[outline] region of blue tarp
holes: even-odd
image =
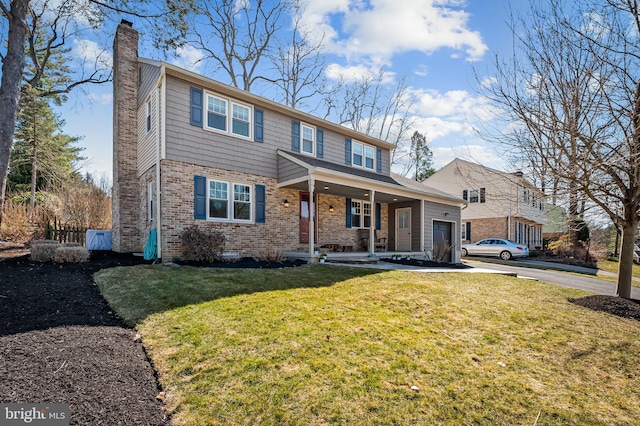
[[[156,260],[157,254],[157,235],[155,229],[151,229],[148,236],[145,246],[144,251],[144,260]]]

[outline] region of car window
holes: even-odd
[[[482,240],[477,244],[482,245],[486,245],[490,244],[490,240]]]
[[[496,240],[496,243],[502,245],[506,245],[506,242],[502,240]]]

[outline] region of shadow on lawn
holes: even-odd
[[[318,264],[312,265],[305,264],[297,267],[271,268],[242,268],[175,266],[157,265],[106,271],[96,274],[96,280],[104,297],[115,310],[121,315],[128,325],[134,326],[152,314],[218,299],[271,291],[283,291],[292,289],[328,287],[349,279],[387,272],[382,270],[359,268],[338,267]]]

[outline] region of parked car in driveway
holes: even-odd
[[[510,240],[494,238],[487,238],[471,244],[465,244],[461,246],[461,254],[463,257],[468,256],[481,256],[498,257],[504,260],[509,260],[513,258],[524,257],[529,256],[529,250],[526,245],[518,244]]]

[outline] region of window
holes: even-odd
[[[315,128],[303,124],[301,125],[302,131],[302,152],[307,153],[313,155],[315,150]]]
[[[251,185],[210,180],[209,182],[208,205],[208,218],[216,220],[242,221],[247,222],[252,220],[252,204],[253,198]]]
[[[226,99],[212,94],[206,94],[206,113],[205,128],[246,138],[251,138],[252,107],[238,103],[233,100]]]
[[[154,183],[149,181],[148,186],[148,191],[147,196],[148,206],[147,204],[148,210],[148,221],[153,221],[154,217],[153,202],[153,191]]]
[[[463,199],[470,203],[485,203],[486,195],[485,187],[478,189],[471,189],[467,190],[467,189],[463,190]]]
[[[467,222],[462,222],[461,225],[461,240],[467,240]]]
[[[232,132],[232,133],[246,137],[249,137],[250,121],[250,108],[237,104],[233,104]]]
[[[228,219],[228,184],[224,182],[210,181],[209,184],[209,218],[220,219]]]
[[[375,158],[375,152],[374,148],[369,146],[365,146],[365,168],[372,169],[374,168]]]
[[[235,220],[245,220],[247,221],[251,219],[251,187],[247,185],[238,184],[234,184],[233,218]]]
[[[371,170],[375,170],[376,156],[376,152],[374,147],[370,146],[357,142],[353,142],[352,149],[352,164],[356,166],[366,168]]]
[[[146,130],[148,133],[151,129],[151,102],[149,99],[146,104]]]
[[[351,205],[351,228],[371,228],[371,203],[362,201],[352,200]]]

